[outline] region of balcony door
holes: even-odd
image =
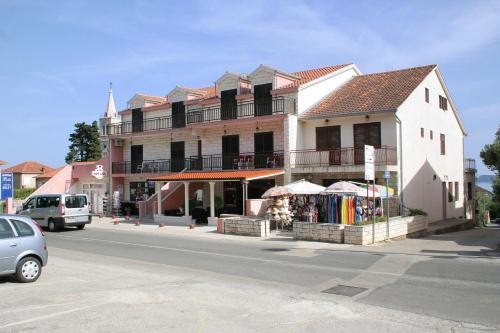
[[[137,173],[140,166],[141,167],[142,167],[143,157],[143,146],[141,145],[132,145],[131,148],[131,173]]]
[[[185,167],[185,143],[184,141],[180,141],[178,142],[172,142],[170,143],[171,153],[171,171],[174,172],[178,172],[182,171]]]
[[[364,164],[364,145],[371,145],[377,148],[381,147],[381,122],[372,122],[374,123],[353,124],[354,134],[354,162],[357,164]]]
[[[234,169],[237,162],[236,160],[239,158],[239,135],[227,135],[222,137],[222,169]]]
[[[132,132],[142,132],[143,130],[143,113],[140,108],[138,108],[132,110]]]
[[[173,102],[172,105],[172,127],[175,128],[181,128],[186,126],[185,107],[184,102],[180,101],[182,102]]]
[[[254,168],[260,168],[273,167],[274,144],[273,137],[273,132],[263,132],[259,133],[254,133],[254,149],[255,153],[254,162]]]
[[[237,117],[237,100],[236,102],[237,89],[230,89],[232,90],[227,90],[221,91],[221,119],[223,120],[232,119],[236,119]]]
[[[271,93],[272,87],[272,83],[267,84],[254,85],[254,108],[255,116],[259,116],[270,115],[272,114],[272,97]]]
[[[316,127],[316,151],[326,151],[328,155],[328,161],[329,165],[341,165],[341,126],[326,126],[324,127]]]

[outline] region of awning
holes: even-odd
[[[237,170],[219,171],[187,172],[170,175],[161,176],[149,179],[149,181],[220,181],[249,181],[258,179],[267,178],[279,175],[284,174],[284,170],[279,170],[274,169],[270,170]]]

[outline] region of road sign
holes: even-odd
[[[364,147],[365,171],[365,180],[374,180],[375,178],[375,158],[374,153],[375,151],[373,146],[369,145],[365,145]]]
[[[11,172],[6,172],[8,173],[3,173],[2,172],[0,181],[1,191],[1,198],[4,200],[8,198],[13,198],[13,173]]]
[[[384,179],[390,179],[391,178],[390,173],[390,171],[385,171],[384,174]]]

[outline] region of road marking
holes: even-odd
[[[25,320],[20,321],[11,323],[1,326],[0,325],[0,329],[3,329],[15,326],[17,326],[37,321],[50,318],[56,317],[62,315],[89,309],[111,303],[107,301],[108,302],[102,302],[97,304],[85,306],[78,308],[76,308],[69,310],[58,312],[42,316],[32,318]]]

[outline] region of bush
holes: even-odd
[[[415,216],[420,215],[425,216],[429,215],[426,212],[421,209],[415,208],[409,208],[408,216]]]
[[[14,199],[24,200],[25,199],[33,193],[36,189],[24,188],[15,188],[14,191]]]

